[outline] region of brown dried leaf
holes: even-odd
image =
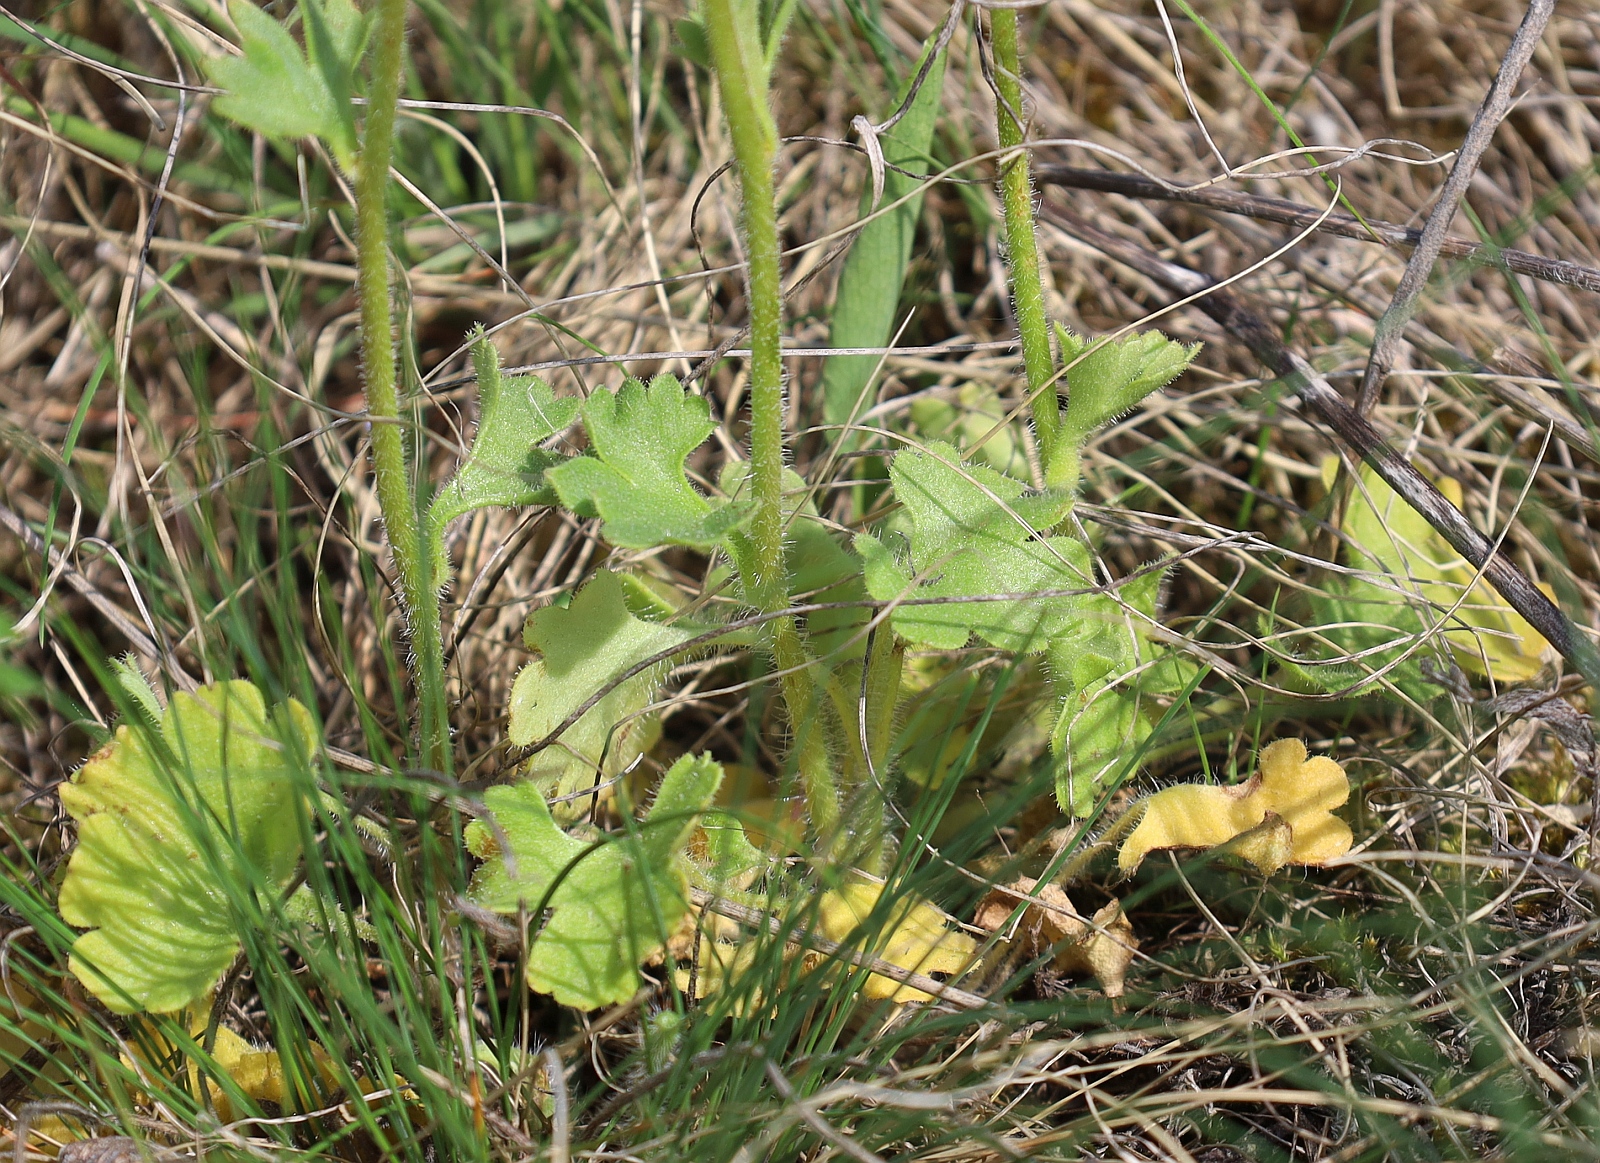
[[[1022,900],[1029,903],[1014,929],[1005,939],[1008,945],[1029,959],[1050,951],[1053,957],[1052,967],[1062,975],[1095,976],[1109,999],[1122,996],[1126,973],[1138,945],[1131,926],[1115,900],[1098,911],[1091,920],[1081,917],[1064,891],[1054,884],[1041,885],[1033,878],[1021,877],[1009,885],[993,889],[976,910],[975,924],[992,932],[999,932]]]

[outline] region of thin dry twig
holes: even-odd
[[[1229,290],[1209,290],[1216,284],[1207,276],[1168,261],[1099,229],[1071,212],[1048,206],[1042,213],[1061,228],[1168,289],[1187,296],[1200,295],[1195,305],[1242,342],[1321,418],[1345,446],[1364,461],[1486,579],[1502,597],[1555,647],[1592,685],[1600,686],[1600,652],[1529,578],[1461,513],[1434,485],[1383,438],[1364,416],[1351,407],[1305,360],[1285,347],[1272,328]]]
[[[1286,199],[1212,187],[1187,189],[1140,175],[1046,163],[1036,167],[1036,177],[1041,184],[1113,193],[1140,199],[1171,201],[1332,234],[1351,239],[1393,246],[1417,247],[1423,242],[1424,231],[1370,218],[1359,219],[1343,212],[1330,213]],[[1567,260],[1554,259],[1512,248],[1499,249],[1449,235],[1438,241],[1438,255],[1480,261],[1545,281],[1600,292],[1600,269]]]
[[[1417,245],[1399,281],[1392,302],[1378,322],[1355,410],[1363,416],[1371,410],[1394,358],[1394,353],[1441,251],[1450,224],[1487,147],[1510,108],[1516,85],[1540,41],[1555,6],[1555,0],[1532,0],[1497,73],[1476,114]]]

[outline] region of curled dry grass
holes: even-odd
[[[1193,372],[1100,437],[1086,461],[1087,509],[1114,530],[1103,551],[1113,575],[1176,556],[1169,625],[1204,645],[1216,666],[1204,715],[1149,757],[1148,782],[1242,769],[1260,740],[1291,732],[1347,760],[1358,850],[1335,870],[1268,881],[1174,863],[1139,880],[1124,901],[1143,943],[1128,1005],[1113,1011],[1084,984],[1033,982],[991,1015],[837,1032],[823,1054],[802,1024],[705,1032],[672,1063],[652,1062],[637,1013],[564,1027],[546,1010],[527,1019],[566,1055],[576,1106],[568,1135],[592,1157],[1119,1158],[1125,1159],[1585,1157],[1595,1154],[1595,890],[1588,819],[1591,759],[1542,722],[1464,698],[1344,697],[1283,690],[1271,661],[1311,651],[1305,594],[1327,584],[1338,541],[1322,462],[1337,449],[1268,385],[1246,350],[1194,310],[1159,315],[1170,335],[1207,344]],[[9,860],[47,882],[67,842],[50,788],[81,761],[114,711],[93,660],[130,647],[107,605],[155,645],[147,669],[263,675],[315,699],[333,745],[379,758],[394,738],[401,644],[362,455],[348,212],[324,165],[226,131],[190,98],[170,180],[160,171],[179,108],[171,90],[141,86],[164,131],[96,70],[12,39],[0,148],[4,209],[0,501],[28,527],[53,529],[55,568],[12,533],[0,537],[9,619],[51,594],[9,653],[40,682],[9,693],[1,740]],[[713,93],[669,45],[671,10],[568,4],[424,10],[415,23],[416,97],[545,106],[569,125],[514,114],[416,110],[404,130],[400,169],[444,211],[409,202],[400,240],[430,470],[443,475],[471,422],[461,341],[471,321],[489,322],[509,365],[538,365],[566,393],[617,380],[616,359],[634,373],[688,370],[742,320],[735,190]],[[1201,5],[1236,69],[1192,22],[1123,0],[1054,0],[1032,14],[1028,86],[1040,159],[1092,167],[1119,156],[1176,183],[1238,171],[1228,186],[1419,226],[1522,13],[1514,3]],[[1550,436],[1545,412],[1559,408],[1592,437],[1600,379],[1597,294],[1454,260],[1441,265],[1372,419],[1432,473],[1461,481],[1469,515],[1590,625],[1598,581],[1595,445]],[[1147,320],[1168,296],[1050,223],[1052,205],[1216,278],[1230,278],[1300,354],[1352,395],[1407,251],[1265,223],[1187,206],[1050,186],[1041,193],[1053,317],[1092,335]],[[954,39],[938,150],[952,180],[929,187],[905,299],[915,309],[883,367],[872,419],[900,423],[915,401],[982,384],[1019,399],[990,163],[992,108],[969,25]],[[1600,265],[1600,24],[1585,4],[1562,3],[1538,47],[1519,102],[1485,156],[1453,233]],[[780,183],[794,348],[826,344],[833,247],[856,218],[866,164],[847,144],[852,115],[885,110],[889,79],[844,9],[817,4],[799,18],[779,69]],[[502,716],[525,616],[615,554],[582,522],[538,511],[479,514],[451,537],[461,582],[448,598],[459,741],[469,789],[507,770]],[[159,76],[171,73],[163,38],[202,36],[178,10],[81,4],[39,15],[44,25]],[[665,712],[666,753],[706,745],[741,753],[750,706],[728,672],[697,663],[679,669]],[[821,360],[790,356],[793,461],[842,517],[857,461],[832,459],[814,398]],[[505,1082],[482,1149],[519,1157],[552,1133],[523,1082]],[[705,381],[723,425],[703,476],[742,438],[742,365],[730,360]],[[880,32],[910,57],[945,15],[927,0],[888,0]],[[1261,93],[1324,163],[1377,138],[1401,141],[1322,174],[1287,177],[1289,140]],[[1054,826],[1038,807],[968,841],[973,866]],[[260,1128],[242,1127],[208,1141],[281,1151]],[[260,1036],[264,1013],[246,999],[233,1017]],[[758,1035],[792,1054],[733,1055]],[[1004,779],[981,770],[973,784],[1003,799]],[[29,1097],[0,1079],[8,1112]],[[670,554],[651,567],[690,583]],[[509,265],[505,279],[462,236]]]

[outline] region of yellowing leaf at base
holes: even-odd
[[[1269,874],[1286,864],[1316,865],[1349,851],[1352,840],[1350,828],[1331,811],[1348,800],[1349,784],[1340,765],[1328,757],[1309,758],[1301,741],[1287,738],[1273,743],[1260,752],[1258,771],[1247,783],[1232,787],[1181,785],[1159,792],[1145,800],[1142,817],[1119,851],[1119,865],[1124,873],[1131,873],[1151,851],[1178,848],[1210,848],[1239,839],[1234,851]]]
[[[296,800],[305,785],[296,778],[295,757],[312,754],[318,740],[308,711],[292,699],[270,717],[259,689],[247,682],[232,680],[173,697],[157,737],[123,725],[112,742],[59,789],[62,805],[78,824],[78,839],[59,898],[60,915],[71,925],[90,930],[76,940],[69,963],[72,973],[113,1012],[171,1012],[181,1009],[209,991],[239,951],[230,885],[252,884],[275,891],[289,883],[302,853]]]
[[[1352,493],[1341,528],[1352,542],[1354,563],[1384,572],[1419,595],[1439,611],[1453,611],[1441,632],[1457,664],[1472,674],[1505,682],[1526,682],[1539,675],[1550,648],[1545,639],[1483,580],[1425,519],[1367,467],[1360,472],[1361,488]],[[1356,584],[1374,604],[1402,600],[1372,583],[1359,580]],[[1454,506],[1461,508],[1463,495],[1458,481],[1441,477],[1437,487]]]
[[[930,905],[910,898],[897,902],[882,930],[888,936],[870,950],[880,959],[911,972],[927,975],[939,973],[954,975],[966,970],[977,950],[976,943],[965,934],[946,928],[943,915]],[[839,889],[825,894],[820,903],[819,931],[829,939],[843,944],[860,941],[863,935],[872,933],[878,922],[868,922],[884,889],[882,885],[854,880]],[[933,1000],[929,994],[879,974],[870,974],[862,990],[865,996],[875,999],[889,998],[896,1002]]]

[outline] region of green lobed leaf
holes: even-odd
[[[546,904],[551,916],[530,947],[526,971],[528,986],[567,1005],[588,1009],[626,1001],[642,986],[638,967],[661,948],[688,910],[686,843],[700,816],[709,807],[723,776],[722,766],[707,756],[685,755],[666,773],[652,808],[634,835],[603,837],[593,844],[561,830],[537,789],[527,783],[491,788],[484,797],[497,829],[475,821],[465,834],[469,848],[486,861],[474,878],[470,897],[482,907],[508,914]]]
[[[547,470],[562,458],[537,446],[573,424],[581,402],[568,398],[557,398],[542,377],[502,378],[499,354],[480,329],[472,351],[480,397],[480,418],[471,448],[455,474],[434,499],[429,511],[429,526],[435,559],[435,580],[445,578],[447,566],[443,548],[443,532],[450,521],[476,509],[493,506],[512,507],[554,500],[545,480]]]
[[[1081,589],[1092,585],[1087,548],[1074,539],[1044,535],[1068,511],[1069,496],[1029,493],[1023,484],[981,465],[962,464],[955,448],[936,442],[926,451],[900,452],[890,468],[895,494],[912,518],[909,562],[898,559],[882,541],[863,533],[854,542],[864,562],[867,589],[878,600],[1019,595],[1001,600],[897,607],[893,615],[894,628],[907,641],[939,650],[963,647],[973,634],[1002,649],[1020,652],[1042,651],[1051,639],[1075,626],[1083,597],[1068,595],[1032,597],[1040,591]]]
[[[340,112],[321,72],[312,69],[297,43],[279,22],[247,0],[230,0],[229,13],[240,33],[243,55],[211,57],[204,64],[210,79],[227,91],[213,102],[214,112],[268,137],[295,138],[314,136],[342,145]],[[350,160],[341,156],[341,165]]]
[[[1051,672],[1062,702],[1050,742],[1055,758],[1058,803],[1073,816],[1086,816],[1108,773],[1149,736],[1151,727],[1139,708],[1143,696],[1181,691],[1196,672],[1196,663],[1153,639],[1146,620],[1156,617],[1162,577],[1160,571],[1149,571],[1119,585],[1116,598],[1108,594],[1089,597],[1080,609],[1077,627],[1051,641],[1048,654]]]
[[[604,569],[596,573],[566,608],[550,606],[530,614],[525,630],[526,645],[540,654],[516,676],[511,694],[509,734],[512,744],[523,747],[545,737],[588,699],[636,664],[692,637],[691,629],[644,620],[631,613],[622,577]],[[552,797],[566,796],[596,783],[598,775],[619,773],[637,757],[646,724],[635,716],[647,705],[668,668],[662,662],[620,683],[568,728],[556,742],[530,759],[528,774]],[[563,812],[576,814],[583,805],[569,806]]]
[[[249,682],[231,681],[174,696],[161,719],[160,739],[125,725],[119,728],[112,743],[76,772],[59,792],[63,806],[78,824],[78,838],[59,897],[60,914],[69,924],[89,930],[75,942],[68,968],[88,989],[114,1012],[171,1012],[185,1007],[211,989],[239,951],[229,887],[254,884],[276,891],[288,885],[301,856],[295,754],[311,754],[317,737],[308,711],[292,699],[269,718],[261,693]]]
[[[710,550],[750,516],[749,505],[707,501],[689,482],[683,468],[688,455],[710,435],[714,427],[705,398],[686,393],[674,376],[656,376],[648,387],[631,378],[615,393],[600,388],[583,405],[583,418],[594,456],[577,457],[546,473],[565,506],[579,513],[595,513],[604,519],[603,536],[615,546],[643,549],[672,543]]]
[[[1188,346],[1169,340],[1158,331],[1147,329],[1118,340],[1101,342],[1065,374],[1069,387],[1064,434],[1079,443],[1105,424],[1133,408],[1142,398],[1172,382],[1197,357],[1202,344]],[[1090,347],[1090,342],[1058,326],[1057,331],[1063,364],[1071,364]]]

